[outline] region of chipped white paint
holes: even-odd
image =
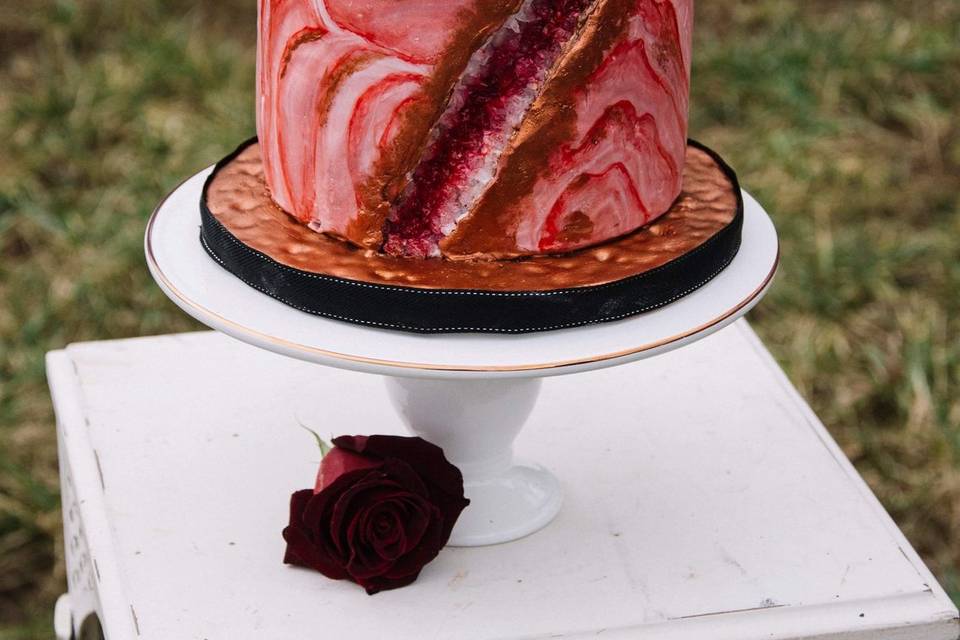
[[[518,455],[535,457],[556,472],[564,484],[565,504],[555,521],[539,532],[514,543],[490,547],[446,549],[412,587],[368,597],[359,588],[281,564],[288,494],[311,484],[318,460],[314,445],[298,421],[326,434],[402,431],[380,379],[292,360],[209,333],[74,345],[49,357],[48,368],[58,417],[63,464],[71,470],[91,563],[99,569],[92,598],[84,605],[70,586],[75,625],[90,606],[100,614],[109,640],[192,638],[226,639],[351,638],[530,639],[555,637],[773,639],[806,638],[956,640],[958,612],[745,323],[740,322],[699,343],[641,363],[545,381],[538,403],[516,445]]]
[[[109,523],[105,489],[96,447],[89,440],[90,415],[85,412],[78,365],[64,350],[47,354],[47,376],[57,417],[58,449],[64,526],[65,558],[69,594],[58,601],[55,612],[54,629],[57,640],[63,639],[65,623],[72,628],[78,639],[92,636],[81,633],[81,629],[90,629],[97,619],[110,629],[110,639],[137,637],[129,616],[123,580],[114,550],[113,532]]]

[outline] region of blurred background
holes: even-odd
[[[721,152],[772,214],[782,235],[784,260],[776,286],[750,318],[769,347],[952,596],[960,601],[960,117],[960,3],[956,0],[742,0],[698,0],[691,134]],[[168,302],[148,276],[142,253],[143,226],[154,205],[184,177],[217,160],[254,132],[253,99],[256,3],[252,0],[197,3],[180,0],[0,0],[0,494],[0,640],[51,638],[52,599],[65,590],[54,425],[44,374],[43,353],[75,342],[199,329]]]

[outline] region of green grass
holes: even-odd
[[[960,121],[955,115],[960,89],[960,4],[954,0],[898,1],[757,0],[737,3],[699,0],[691,134],[721,151],[739,172],[745,185],[769,207],[783,237],[784,264],[777,285],[751,318],[766,342],[911,540],[956,598],[960,591],[960,375]],[[44,637],[52,599],[64,589],[53,420],[43,372],[43,352],[75,341],[178,331],[196,327],[164,299],[147,274],[141,252],[142,228],[154,204],[183,177],[218,158],[253,132],[255,9],[252,0],[207,3],[172,1],[41,0],[0,7],[0,324],[0,630],[0,639]]]

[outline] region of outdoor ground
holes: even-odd
[[[783,266],[775,288],[751,318],[775,355],[955,599],[960,598],[960,156],[960,3],[955,0],[752,0],[699,0],[691,134],[722,152],[774,217],[783,239]],[[253,133],[255,0],[222,0],[212,3],[159,0],[0,1],[0,383],[0,640],[49,637],[52,598],[64,590],[54,426],[43,370],[43,353],[71,342],[196,329],[196,325],[165,300],[148,276],[141,251],[144,222],[157,201],[183,177],[216,160]]]

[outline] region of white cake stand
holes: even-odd
[[[777,267],[779,251],[777,233],[767,213],[746,192],[742,249],[728,268],[699,290],[664,308],[617,322],[551,332],[520,335],[468,334],[418,335],[365,327],[322,318],[295,310],[251,288],[216,264],[200,246],[198,204],[208,168],[184,182],[160,204],[148,223],[144,247],[150,271],[162,290],[184,311],[209,326],[244,342],[288,356],[324,365],[382,375],[399,417],[410,431],[442,447],[448,458],[462,470],[471,504],[463,513],[449,542],[457,546],[477,546],[512,541],[547,525],[560,509],[562,494],[556,477],[538,465],[513,461],[512,444],[535,404],[543,378],[624,364],[681,347],[721,329],[749,311],[769,288]]]

